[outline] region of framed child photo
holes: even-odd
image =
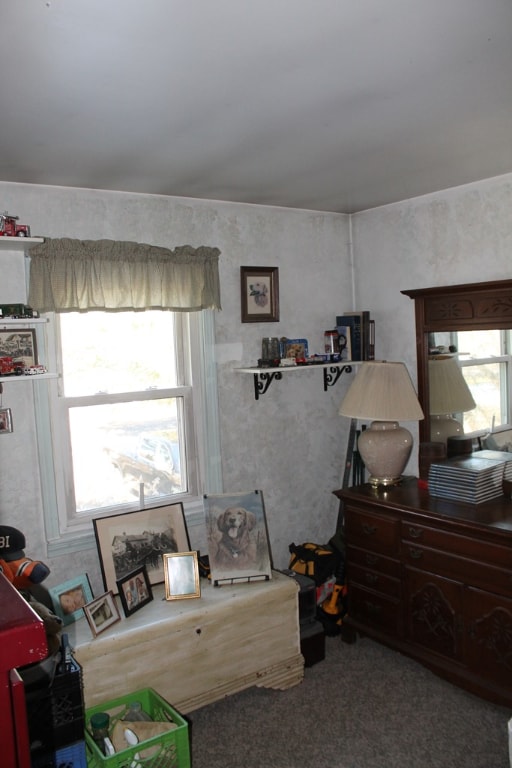
[[[141,566],[130,573],[121,579],[117,581],[119,595],[125,616],[129,616],[143,607],[153,600],[152,590],[147,571],[146,566]]]
[[[93,595],[87,572],[86,572],[55,587],[48,588],[53,604],[55,613],[63,620],[63,624],[67,625],[81,619],[84,615],[83,609],[86,604],[93,600]]]
[[[108,591],[84,606],[84,612],[94,637],[106,630],[119,621],[121,617],[115,601],[114,596],[112,591]]]
[[[258,322],[279,322],[279,271],[277,267],[247,267],[241,266],[241,323]]]

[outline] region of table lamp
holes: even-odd
[[[431,441],[447,443],[448,437],[464,433],[462,423],[452,415],[472,410],[476,404],[456,358],[444,355],[429,356],[428,366],[429,376],[429,404]]]
[[[343,400],[339,409],[339,415],[371,421],[370,427],[361,432],[358,441],[358,450],[370,475],[368,479],[373,486],[390,486],[398,483],[410,456],[413,444],[413,438],[410,432],[398,424],[398,420],[415,421],[423,419],[424,415],[405,364],[400,362],[370,361],[362,364]]]

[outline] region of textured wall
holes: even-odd
[[[324,329],[334,326],[336,313],[353,308],[348,239],[348,218],[344,215],[130,194],[0,183],[2,207],[20,216],[20,220],[31,224],[33,234],[51,237],[108,238],[146,242],[171,247],[182,244],[218,246],[221,250],[220,267],[223,309],[216,314],[216,328],[223,474],[226,493],[260,488],[264,494],[274,562],[278,568],[287,566],[289,542],[310,539],[325,541],[334,532],[337,510],[332,491],[339,486],[346,447],[346,422],[336,413],[349,377],[324,394],[320,370],[291,374],[273,385],[257,403],[254,398],[252,377],[234,373],[232,368],[255,363],[260,354],[262,335],[307,337],[313,351],[322,349]],[[27,553],[44,557],[45,545],[35,443],[33,404],[29,395],[32,384],[4,385],[3,404],[12,408],[16,432],[0,436],[0,521],[18,526],[27,533]],[[242,324],[240,320],[240,266],[279,266],[281,318],[279,323]],[[87,570],[97,591],[101,584],[97,553],[91,549],[76,556],[63,556],[49,561],[53,571],[47,583],[58,583],[71,574]],[[13,289],[19,285],[23,256],[3,260],[10,279],[0,281],[0,300],[13,300]],[[203,530],[191,530],[192,545],[204,548]]]
[[[416,371],[414,302],[399,292],[404,289],[512,278],[512,174],[500,177],[357,214],[351,217],[355,258],[355,281],[357,302],[372,307],[378,324],[378,356],[391,360],[405,360],[415,381]],[[411,460],[410,471],[416,472],[415,453]],[[416,435],[418,425],[407,425]]]

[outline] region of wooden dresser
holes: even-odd
[[[368,485],[334,491],[340,502],[340,520],[344,521],[348,599],[346,625],[416,659],[453,683],[499,704],[512,707],[512,501],[505,497],[480,505],[450,502],[429,496],[427,491],[419,489],[416,478],[406,478],[400,486],[377,490]]]

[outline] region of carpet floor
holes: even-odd
[[[336,638],[326,638],[326,659],[306,669],[304,682],[285,691],[252,688],[195,711],[189,714],[193,768],[510,768],[508,748],[508,724],[512,711],[489,703],[444,681],[416,662],[367,638],[359,638],[355,644],[347,644]]]

